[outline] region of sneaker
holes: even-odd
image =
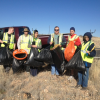
[[[73,80],[74,78],[75,77],[71,76],[67,79],[69,80]]]

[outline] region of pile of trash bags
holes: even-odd
[[[33,48],[32,46],[30,53],[30,54],[26,62],[25,61],[25,65],[36,67],[41,67],[41,66],[45,64],[41,61],[38,61],[33,58],[36,57],[37,57],[39,52],[38,53],[38,49],[37,48]]]
[[[44,65],[44,62],[52,65],[53,63],[56,66],[60,73],[61,71],[61,73],[66,69],[75,69],[80,71],[84,71],[86,70],[85,67],[84,63],[81,56],[81,51],[79,50],[77,51],[76,49],[77,53],[76,54],[74,49],[74,53],[73,53],[71,58],[66,64],[66,59],[65,57],[64,59],[65,55],[64,56],[65,52],[63,53],[60,47],[58,46],[60,45],[55,45],[51,50],[50,48],[51,46],[49,45],[48,47],[41,49],[41,50],[39,53],[37,48],[35,48],[31,47],[30,53],[27,57],[27,58],[20,60],[19,60],[14,57],[12,61],[12,56],[13,58],[11,51],[7,49],[9,48],[6,47],[0,48],[0,65],[4,65],[5,64],[7,65],[12,64],[12,69],[14,73],[18,72],[19,70],[24,68],[26,66],[30,66],[32,68],[40,67]],[[23,53],[21,53],[19,54],[17,55],[23,57],[27,56]],[[67,55],[66,56],[68,59]],[[74,54],[75,52],[75,56]]]
[[[39,51],[39,54],[35,57],[33,58],[36,60],[40,61],[51,64],[53,63],[52,56],[49,48],[51,47],[49,46],[47,47],[42,49],[40,53]]]

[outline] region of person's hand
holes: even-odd
[[[50,42],[50,45],[54,44],[52,43],[54,42]]]
[[[61,47],[61,45],[58,46]]]
[[[88,51],[85,52],[88,53],[90,56],[90,52]]]
[[[3,42],[0,38],[0,43],[4,43]]]
[[[32,47],[36,48],[37,46],[36,45],[32,45]]]
[[[15,51],[15,47],[13,50]]]

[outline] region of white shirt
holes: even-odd
[[[17,46],[19,50],[21,46],[21,35],[18,39]],[[32,45],[33,39],[33,38],[30,34],[30,41]],[[27,51],[28,55],[30,51],[28,50],[30,49],[25,49],[23,50]],[[25,36],[25,41],[28,37],[29,36]]]

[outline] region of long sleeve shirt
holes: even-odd
[[[18,49],[21,49],[21,35],[18,39],[17,45]],[[32,45],[33,39],[33,38],[34,37],[30,36],[30,41]],[[28,55],[30,51],[28,50],[30,49],[27,49],[28,47],[24,50],[27,51]],[[28,37],[26,35],[25,39],[26,41]]]

